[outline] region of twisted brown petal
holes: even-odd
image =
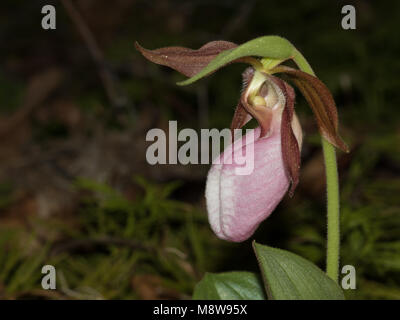
[[[242,97],[240,97],[236,108],[234,114],[231,124],[230,129],[231,129],[232,141],[234,137],[234,129],[240,129],[247,123],[248,119],[250,116],[248,112],[244,106],[242,102]],[[242,87],[241,96],[244,95],[247,90],[247,88],[254,75],[254,71],[252,68],[248,68],[243,72],[242,77]]]
[[[189,77],[190,77],[196,74],[205,67],[221,52],[227,50],[237,47],[235,43],[224,41],[213,41],[204,45],[197,50],[183,47],[166,47],[153,50],[149,50],[142,47],[135,41],[135,48],[142,53],[144,57],[152,62],[169,67]]]
[[[316,118],[319,129],[321,134],[325,139],[338,148],[346,152],[349,152],[349,148],[339,135],[338,130],[338,118],[337,109],[333,98],[328,88],[317,78],[305,72],[285,66],[279,66],[271,70],[276,73],[284,73],[288,75],[291,80],[295,83],[302,93],[311,107]]]
[[[282,155],[284,164],[288,175],[291,182],[291,186],[289,192],[289,196],[292,197],[299,181],[299,173],[301,161],[300,149],[292,127],[292,122],[294,114],[295,93],[292,87],[284,81],[276,77],[270,77],[280,88],[284,94],[286,99],[286,103],[282,113],[281,126],[281,135]]]
[[[246,123],[249,116],[248,112],[247,112],[242,103],[241,99],[239,99],[237,106],[234,113],[230,128],[232,136],[232,140],[233,139],[234,129],[241,129]]]

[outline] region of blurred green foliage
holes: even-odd
[[[40,268],[46,264],[53,264],[57,270],[58,288],[57,293],[42,298],[105,299],[128,299],[143,298],[141,285],[132,281],[136,277],[152,275],[157,277],[156,288],[162,292],[144,293],[144,298],[189,298],[195,284],[206,271],[217,271],[225,269],[238,269],[235,265],[226,265],[221,269],[217,256],[223,261],[224,252],[233,255],[239,245],[228,245],[214,238],[203,213],[191,205],[170,199],[171,192],[177,187],[177,182],[162,186],[152,184],[138,176],[135,182],[143,188],[144,196],[135,201],[130,201],[109,186],[80,178],[76,183],[76,187],[88,191],[87,196],[83,199],[77,222],[69,226],[59,220],[39,221],[50,234],[52,229],[62,230],[63,236],[55,242],[42,244],[40,239],[20,229],[1,230],[0,247],[0,293],[3,298],[29,298],[41,296],[39,288],[41,279]],[[356,266],[357,274],[357,290],[346,290],[348,298],[398,299],[400,295],[399,285],[400,263],[398,233],[400,222],[397,208],[376,201],[374,205],[343,205],[342,210],[342,265],[349,264]],[[286,211],[284,215],[296,215],[287,247],[322,266],[324,259],[324,216],[315,214],[319,210],[312,202]],[[381,181],[366,185],[362,197],[378,199],[386,191]],[[244,263],[256,268],[255,258]],[[386,193],[384,197],[390,199],[390,194]],[[148,283],[148,278],[144,277],[143,282]],[[400,186],[397,182],[397,188],[400,193]]]
[[[4,298],[16,298],[35,296],[40,287],[41,267],[47,263],[56,266],[58,282],[58,293],[52,298],[65,298],[114,299],[140,298],[132,283],[134,275],[155,275],[160,277],[159,287],[164,287],[171,291],[169,298],[189,298],[194,285],[204,270],[204,244],[208,242],[203,236],[208,228],[206,220],[203,214],[190,205],[172,200],[168,197],[177,186],[177,182],[161,186],[152,184],[140,177],[135,180],[143,189],[144,196],[137,201],[131,202],[109,186],[80,178],[76,183],[77,188],[90,191],[82,201],[82,208],[79,213],[77,222],[67,227],[61,220],[39,221],[48,233],[53,229],[62,230],[63,236],[58,241],[41,245],[41,240],[34,236],[21,235],[22,230],[1,230],[0,247],[0,295]],[[154,291],[154,298],[158,296]]]

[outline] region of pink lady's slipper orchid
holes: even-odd
[[[253,116],[259,124],[250,140],[248,135],[233,142],[219,157],[219,162],[213,164],[209,172],[206,185],[206,197],[209,222],[216,235],[221,239],[238,242],[248,239],[254,232],[260,223],[269,216],[288,191],[291,197],[299,181],[300,153],[302,142],[302,129],[294,111],[295,93],[291,86],[272,74],[283,73],[298,86],[314,112],[321,135],[335,146],[347,151],[347,147],[338,134],[338,118],[335,103],[328,89],[319,79],[299,70],[280,65],[267,69],[259,68],[261,62],[252,57],[242,57],[231,62],[248,62],[258,69],[248,68],[243,74],[243,90],[231,124],[231,130],[242,128]],[[235,48],[236,44],[225,41],[213,41],[196,50],[180,47],[169,47],[153,50],[147,50],[136,44],[137,49],[150,61],[170,67],[190,77],[194,76],[221,52]],[[253,170],[247,174],[238,174],[237,169],[242,165],[235,162],[235,153],[239,152],[254,160]],[[223,160],[230,157],[234,158],[230,163]]]
[[[253,233],[261,222],[269,216],[285,195],[290,185],[290,178],[283,159],[282,146],[282,136],[292,131],[295,137],[294,142],[296,166],[299,165],[299,152],[302,142],[302,131],[296,115],[293,113],[294,93],[293,89],[275,77],[255,72],[250,68],[243,73],[244,83],[249,85],[243,92],[239,107],[236,112],[232,123],[232,129],[243,126],[248,119],[247,112],[257,119],[260,125],[255,131],[252,141],[248,142],[247,136],[235,141],[233,145],[229,146],[220,157],[220,164],[214,164],[209,171],[206,187],[206,196],[209,221],[214,232],[222,239],[238,242],[248,239]],[[233,148],[237,153],[237,148],[246,149],[246,152],[254,152],[250,155],[245,155],[254,161],[254,168],[250,174],[238,174],[236,170],[239,165],[234,162],[230,164],[223,161],[226,153],[231,154]],[[253,144],[253,148],[248,148],[248,143]],[[248,101],[253,94],[252,102]],[[245,112],[240,111],[242,106]],[[289,122],[289,127],[285,125]]]

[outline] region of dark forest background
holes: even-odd
[[[204,198],[204,188],[208,165],[187,166],[179,165],[151,166],[146,163],[146,132],[152,128],[168,129],[168,120],[177,120],[180,128],[224,128],[229,126],[239,95],[244,64],[231,65],[187,88],[174,85],[184,77],[166,68],[149,63],[134,48],[134,40],[149,49],[173,45],[198,48],[208,41],[221,39],[242,43],[259,36],[273,34],[286,37],[302,52],[332,92],[338,105],[341,134],[353,151],[348,154],[338,153],[341,187],[342,265],[353,264],[357,271],[357,289],[345,292],[349,299],[400,299],[400,293],[400,93],[400,39],[400,1],[237,1],[97,0],[31,1],[1,0],[0,10],[0,299],[189,299],[196,282],[208,271],[257,270],[250,243],[233,244],[217,239],[208,226]],[[299,93],[296,108],[305,134],[300,184],[293,198],[286,197],[269,219],[263,223],[254,236],[256,241],[296,252],[324,268],[326,227],[324,171],[319,137],[312,113]],[[57,290],[41,290],[41,267],[46,264],[55,265],[57,272]],[[41,7],[46,4],[54,4],[57,11],[57,30],[41,29]],[[357,30],[341,29],[341,7],[352,3],[357,9]]]

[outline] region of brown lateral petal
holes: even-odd
[[[250,115],[243,105],[242,102],[242,98],[240,98],[238,102],[237,106],[235,110],[230,129],[231,129],[232,141],[233,143],[234,137],[234,129],[241,129],[247,122]],[[242,74],[242,86],[241,95],[244,95],[246,92],[249,84],[252,79],[254,74],[254,70],[250,67],[249,66]]]
[[[210,61],[223,51],[238,47],[235,43],[224,41],[213,41],[204,45],[197,50],[183,47],[166,47],[153,50],[149,50],[142,47],[135,41],[135,48],[142,53],[144,57],[154,63],[167,66],[189,77],[190,77],[196,74],[206,66],[208,65]]]
[[[274,72],[287,74],[300,90],[306,99],[312,109],[317,121],[318,126],[321,134],[325,139],[338,148],[346,152],[349,152],[349,148],[339,135],[338,132],[338,118],[337,109],[333,98],[328,88],[317,78],[302,71],[285,66],[281,66],[274,68]]]
[[[289,196],[292,197],[299,181],[299,175],[301,159],[300,149],[292,127],[292,122],[294,113],[295,93],[293,88],[284,81],[276,77],[272,77],[273,81],[278,85],[285,95],[286,103],[282,113],[281,126],[281,140],[283,161],[288,175],[291,182],[291,186],[289,190]]]
[[[247,112],[242,103],[241,99],[240,99],[235,110],[233,118],[231,124],[230,128],[232,137],[232,143],[234,139],[234,129],[241,129],[246,123],[249,116],[248,112]]]

